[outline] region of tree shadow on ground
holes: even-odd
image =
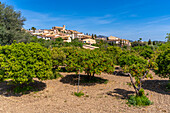
[[[32,92],[35,92],[44,90],[46,88],[46,84],[40,81],[34,80],[34,82],[27,85],[27,86],[31,87],[30,90],[25,91],[20,93],[15,93],[14,90],[17,86],[15,85],[8,85],[8,82],[7,81],[1,82],[0,83],[0,95],[6,96],[7,97],[14,96],[19,97],[23,95],[28,94]]]
[[[113,75],[120,76],[129,77],[129,75],[128,74],[123,72],[122,68],[119,66],[115,66],[115,72],[114,70]]]
[[[147,80],[143,81],[143,83],[142,87],[145,89],[159,93],[164,94],[170,95],[170,93],[168,90],[167,92],[166,85],[168,84],[169,80]]]
[[[117,70],[113,72],[114,75],[119,76],[129,77],[129,75],[128,74],[123,72],[124,71],[122,71]]]
[[[98,84],[104,84],[102,83],[107,84],[108,82],[108,80],[106,79],[104,79],[100,77],[95,77],[94,75],[94,79],[93,77],[90,81],[87,75],[80,75],[80,85],[85,86],[92,86]],[[65,83],[63,84],[77,85],[78,83],[78,75],[74,74],[70,74],[72,75],[66,75],[65,77],[61,78],[60,82]]]
[[[119,99],[128,99],[129,94],[134,94],[134,91],[128,91],[124,89],[123,89],[118,88],[114,89],[114,91],[110,91],[106,93],[107,95],[118,98]]]

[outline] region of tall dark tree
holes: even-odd
[[[27,42],[29,39],[29,34],[22,28],[24,24],[25,18],[21,16],[21,12],[14,11],[13,7],[11,6],[10,6],[3,4],[0,1],[0,44],[3,45],[14,43],[13,42],[15,39],[18,42],[22,42],[20,41]]]
[[[139,38],[138,42],[141,42],[142,38]]]
[[[148,44],[149,45],[151,45],[152,44],[151,39],[149,39]]]
[[[93,33],[92,35],[92,39],[94,39]]]
[[[94,38],[97,38],[97,35],[95,33]]]
[[[34,27],[32,27],[31,30],[33,30],[34,34],[36,29],[35,27]]]

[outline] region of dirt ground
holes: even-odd
[[[7,88],[10,86],[6,86],[6,82],[0,83],[0,113],[63,113],[61,112],[68,113],[120,113],[124,112],[129,113],[164,113],[162,112],[170,113],[170,92],[164,92],[164,86],[168,81],[168,79],[164,79],[157,76],[152,73],[154,78],[151,80],[149,79],[144,81],[144,85],[145,93],[149,93],[148,97],[154,104],[147,107],[130,107],[126,104],[128,95],[134,94],[134,89],[126,84],[131,81],[128,76],[112,75],[106,74],[98,75],[94,75],[97,77],[101,77],[104,79],[108,79],[109,82],[107,84],[101,83],[95,83],[97,84],[89,83],[80,83],[80,89],[85,95],[81,97],[77,97],[72,94],[77,91],[77,85],[75,85],[76,77],[73,73],[61,73],[64,77],[56,80],[38,81],[34,82],[35,86],[40,91],[30,92],[24,95],[13,95],[7,92]],[[81,78],[82,77],[84,73],[82,73]]]

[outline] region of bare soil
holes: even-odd
[[[159,77],[152,72],[154,78],[151,80],[147,78],[144,82],[143,88],[145,89],[145,93],[149,93],[148,97],[154,104],[146,107],[130,107],[126,104],[128,95],[134,94],[134,89],[126,84],[131,81],[128,76],[116,75],[111,75],[103,73],[100,75],[95,75],[96,77],[100,77],[109,81],[107,84],[101,83],[80,83],[80,89],[85,95],[81,97],[76,97],[73,93],[77,91],[77,76],[73,73],[60,73],[65,77],[55,80],[48,80],[43,82],[36,80],[34,86],[39,90],[32,92],[28,92],[28,94],[22,95],[15,95],[7,91],[10,86],[6,86],[6,82],[0,83],[0,112],[5,113],[58,113],[62,112],[67,113],[120,113],[124,112],[129,113],[164,113],[162,112],[170,113],[170,92],[165,92],[165,85],[168,81],[168,79],[164,79]],[[82,73],[81,78],[85,75]]]

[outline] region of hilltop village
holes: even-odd
[[[53,29],[43,29],[35,30],[37,29],[27,30],[27,31],[38,38],[41,38],[47,40],[54,40],[58,38],[62,38],[64,42],[68,42],[68,43],[75,39],[77,39],[82,42],[90,45],[95,44],[96,44],[96,40],[102,40],[112,45],[115,44],[131,46],[131,44],[129,40],[123,39],[113,36],[107,37],[99,35],[100,36],[93,35],[85,34],[81,32],[79,32],[75,30],[67,30],[65,25],[62,26],[64,27],[60,27],[56,26],[51,28]]]

